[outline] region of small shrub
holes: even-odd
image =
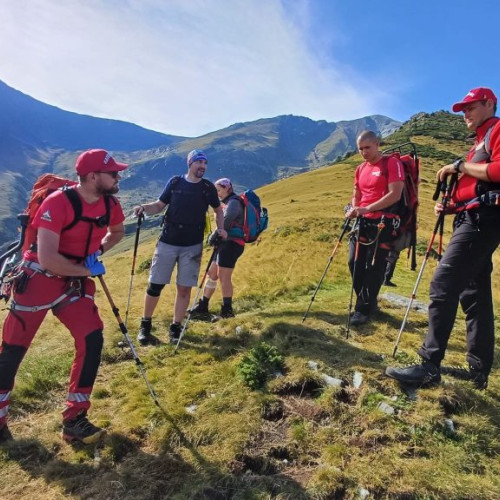
[[[278,352],[277,348],[262,341],[260,344],[250,350],[243,358],[237,366],[237,370],[240,375],[247,386],[254,390],[262,388],[270,376],[274,373],[284,369],[284,363],[283,356]]]
[[[148,258],[140,263],[138,267],[138,272],[144,272],[150,269],[151,265],[151,258]]]

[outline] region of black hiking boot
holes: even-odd
[[[191,314],[194,319],[209,319],[210,315],[208,308],[208,302],[202,299],[191,309]]]
[[[384,285],[390,287],[397,287],[397,285],[390,280],[386,280],[385,282],[384,280]]]
[[[138,342],[143,346],[150,345],[154,345],[158,344],[158,340],[155,336],[151,334],[151,330],[152,324],[150,319],[146,320],[142,319],[140,329],[137,338]]]
[[[474,367],[470,366],[469,371],[470,379],[477,390],[485,390],[488,385],[488,374]]]
[[[393,378],[404,384],[420,387],[428,386],[440,383],[441,379],[440,368],[429,361],[424,361],[420,364],[411,366],[404,368],[387,367],[385,372],[386,376]]]
[[[8,442],[13,440],[13,437],[6,423],[0,429],[0,444]]]
[[[105,434],[106,431],[92,424],[88,419],[85,412],[81,412],[77,417],[63,421],[63,439],[68,442],[78,441],[87,444],[93,444],[100,440]]]
[[[173,344],[177,344],[179,340],[181,331],[182,330],[181,325],[180,323],[172,323],[170,326],[169,331],[170,343]]]
[[[368,322],[369,318],[368,315],[363,314],[359,311],[355,311],[351,318],[350,323],[351,326],[357,326],[362,325]]]
[[[235,315],[232,306],[223,305],[221,306],[220,317],[223,318],[230,318],[235,317]]]

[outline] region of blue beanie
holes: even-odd
[[[189,167],[194,161],[203,160],[207,161],[207,159],[206,155],[203,151],[194,149],[190,152],[187,157],[187,163]]]

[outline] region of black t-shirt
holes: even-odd
[[[206,214],[209,205],[215,208],[219,207],[220,203],[215,186],[210,181],[203,179],[195,183],[187,181],[184,176],[175,176],[169,180],[158,200],[168,205],[163,229],[160,241],[169,244],[179,246],[189,246],[203,242]]]

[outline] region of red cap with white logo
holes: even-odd
[[[468,104],[473,102],[489,100],[490,98],[496,105],[497,101],[497,98],[491,89],[479,87],[469,91],[462,101],[455,103],[452,107],[453,112],[458,112],[463,111],[464,107]]]
[[[120,163],[116,162],[110,154],[106,150],[98,149],[94,149],[83,152],[76,160],[75,169],[79,176],[84,176],[92,172],[115,172],[125,170],[128,166],[128,164]]]

